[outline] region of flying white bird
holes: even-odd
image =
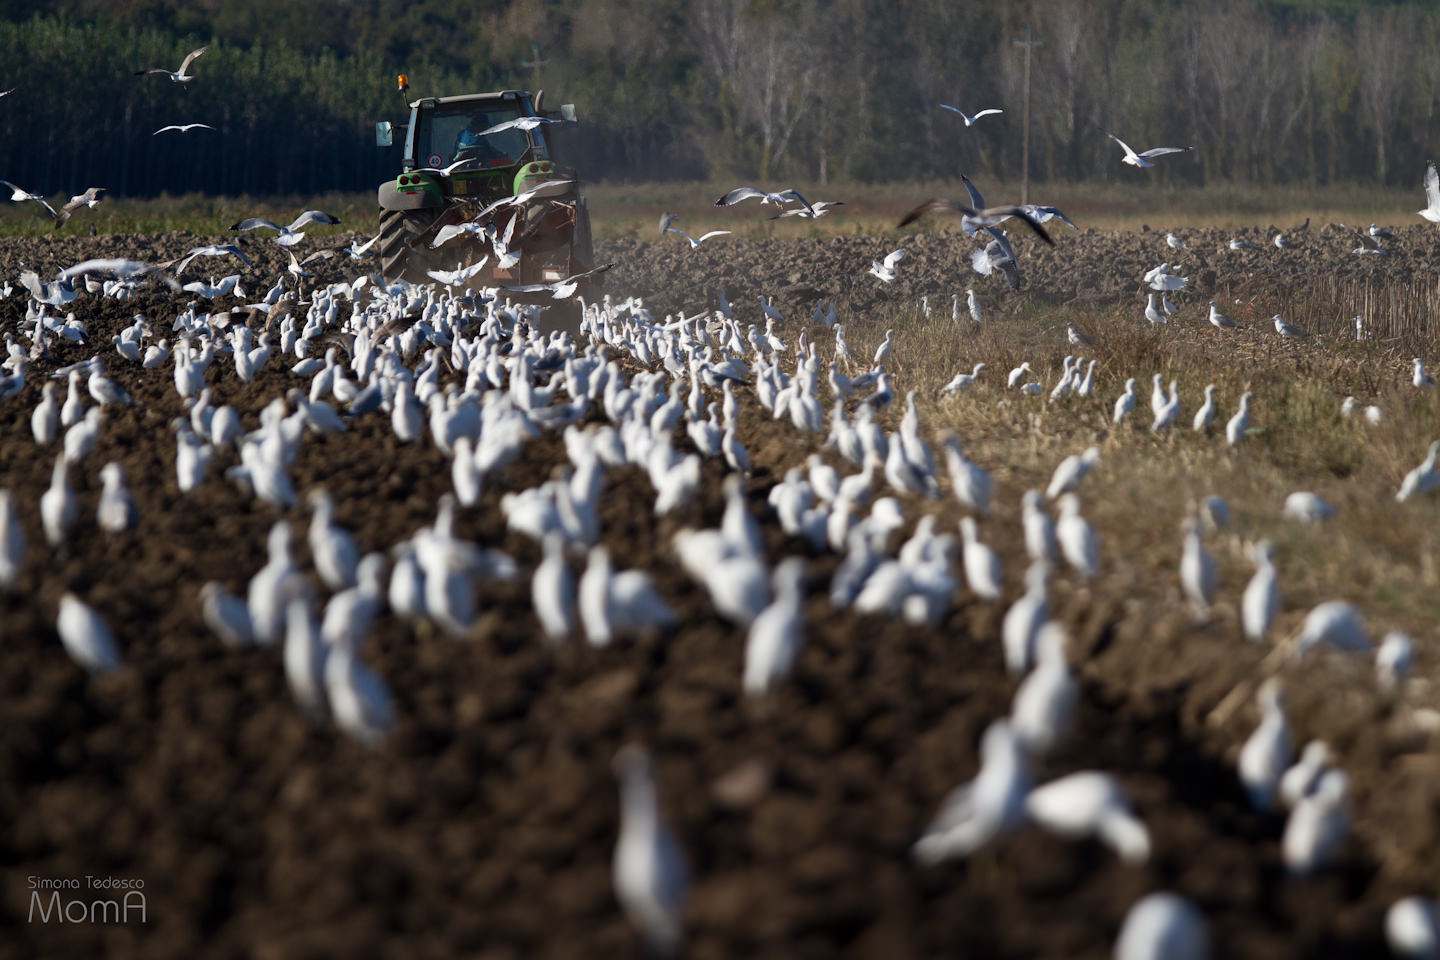
[[[11,200],[15,202],[21,202],[25,200],[31,200],[40,204],[53,218],[57,218],[58,214],[52,206],[45,200],[43,195],[29,192],[6,180],[0,179],[0,185],[7,187],[12,191]]]
[[[1440,174],[1438,176],[1435,161],[1427,161],[1424,183],[1427,207],[1417,212],[1419,216],[1432,222],[1440,223]]]
[[[792,188],[777,192],[768,192],[747,186],[733,189],[723,195],[715,201],[715,206],[728,206],[752,198],[759,198],[762,204],[774,204],[781,207],[793,202],[798,203],[813,216],[814,208],[800,193]]]
[[[698,248],[701,243],[710,238],[723,235],[729,235],[733,231],[723,230],[719,230],[707,232],[698,238],[694,238],[684,231],[673,227],[667,227],[665,231],[675,233],[683,237],[688,241],[693,249]]]
[[[537,128],[543,124],[564,122],[561,118],[549,118],[537,116],[525,116],[501,122],[480,132],[477,136],[482,137],[512,129],[518,129],[524,131],[529,131]]]
[[[215,130],[213,126],[203,123],[198,123],[176,124],[168,125],[158,129],[151,136],[172,130],[184,133],[194,129],[198,129]]]
[[[275,242],[283,246],[291,246],[303,239],[305,233],[299,232],[301,228],[311,223],[329,225],[340,224],[340,218],[318,210],[305,210],[289,225],[283,226],[263,217],[245,218],[228,228],[234,231],[246,231],[259,228],[271,229],[278,232]]]
[[[883,261],[873,261],[869,271],[873,275],[882,281],[888,283],[896,279],[895,267],[905,255],[905,251],[900,248],[886,255]]]
[[[164,75],[169,77],[172,82],[187,83],[195,78],[187,72],[194,60],[208,50],[208,45],[196,49],[187,54],[177,71],[172,71],[161,68],[151,68],[134,72],[135,76],[152,75]]]
[[[1153,148],[1137,154],[1134,150],[1112,133],[1106,134],[1120,146],[1125,154],[1121,162],[1141,168],[1153,167],[1152,159],[1165,155],[1195,150],[1193,146],[1181,147],[1165,147]]]
[[[967,128],[971,126],[980,118],[989,115],[998,115],[1003,114],[1004,110],[997,108],[989,108],[983,109],[972,115],[968,115],[962,110],[956,107],[945,104],[940,104],[940,108],[948,110],[960,116],[963,120]]]

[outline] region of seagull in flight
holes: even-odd
[[[612,268],[615,264],[611,263],[593,269],[552,283],[536,283],[518,286],[504,286],[503,288],[512,292],[529,293],[548,291],[552,293],[552,298],[557,300],[569,298],[575,294],[581,281],[592,276],[601,274]]]
[[[213,126],[203,123],[198,123],[176,124],[168,125],[158,129],[151,135],[153,136],[168,131],[175,130],[183,133],[193,129],[197,129],[215,130]]]
[[[966,128],[971,127],[979,118],[989,115],[998,115],[1003,114],[1004,110],[997,108],[992,108],[982,109],[972,116],[967,114],[962,110],[956,107],[945,104],[940,104],[940,108],[948,110],[959,115],[964,121]]]
[[[502,122],[482,131],[477,135],[482,137],[512,129],[519,129],[525,131],[533,130],[543,124],[563,122],[560,118],[548,118],[536,116],[525,116]]]
[[[358,261],[367,256],[370,250],[379,238],[379,234],[362,244],[358,238],[355,238],[345,250],[352,260]]]
[[[215,244],[192,248],[185,255],[177,261],[173,261],[176,265],[175,273],[178,277],[196,257],[203,256],[209,257],[226,255],[238,257],[248,268],[253,268],[253,264],[236,244]]]
[[[207,51],[208,45],[192,50],[183,60],[178,71],[170,71],[163,68],[152,68],[133,72],[135,76],[150,75],[166,75],[174,82],[185,84],[194,79],[187,71],[195,59]]]
[[[426,167],[417,168],[414,172],[421,173],[436,173],[447,177],[452,175],[458,168],[478,162],[479,158],[472,156],[468,156],[461,159],[456,160],[444,168]]]
[[[889,254],[881,261],[873,261],[869,271],[873,275],[882,281],[888,283],[893,281],[896,277],[895,269],[898,263],[905,255],[904,249],[897,249]]]
[[[769,203],[782,207],[792,202],[797,202],[814,217],[814,208],[800,193],[792,188],[777,192],[766,192],[748,186],[733,189],[715,201],[715,206],[729,206],[750,198],[759,198],[762,204]]]
[[[12,190],[11,200],[15,202],[21,202],[25,200],[32,200],[40,204],[54,218],[58,216],[53,207],[44,199],[43,195],[31,193],[6,180],[0,180],[0,184]]]
[[[777,219],[787,217],[797,217],[815,219],[832,212],[834,208],[844,204],[844,201],[817,201],[810,204],[809,208],[782,209],[769,219]]]
[[[969,222],[980,228],[994,227],[1010,217],[1019,217],[1047,244],[1054,245],[1053,241],[1041,225],[1041,221],[1023,206],[1009,205],[978,209],[943,198],[934,198],[926,201],[910,211],[902,218],[897,227],[904,227],[930,212],[942,212],[959,213]]]
[[[675,233],[685,238],[690,244],[693,249],[697,248],[701,243],[710,238],[722,235],[729,235],[732,231],[724,230],[711,231],[701,235],[698,239],[692,237],[687,233],[675,227],[666,227],[666,232],[670,232]]]
[[[664,233],[670,228],[671,224],[679,219],[678,215],[668,211],[662,213],[658,221],[659,233],[662,237]]]
[[[110,274],[121,279],[129,279],[133,277],[155,275],[170,288],[178,291],[181,287],[174,279],[164,274],[159,267],[142,262],[119,258],[112,259],[95,259],[87,260],[64,269],[58,274],[58,280],[62,283],[70,281],[79,276],[98,273]]]
[[[105,192],[107,188],[93,186],[88,188],[81,194],[72,196],[60,209],[56,217],[57,225],[65,223],[77,211],[82,207],[94,208],[100,202],[99,193]]]
[[[1437,174],[1436,163],[1432,160],[1427,162],[1424,184],[1427,202],[1427,207],[1419,211],[1417,215],[1432,222],[1440,223],[1440,174]]]
[[[1112,133],[1106,134],[1120,146],[1125,154],[1122,162],[1141,168],[1147,168],[1155,166],[1150,160],[1169,154],[1186,152],[1194,150],[1194,146],[1180,147],[1165,147],[1153,148],[1137,154],[1134,150]]]
[[[318,210],[308,210],[301,213],[289,226],[282,226],[268,219],[259,217],[246,218],[229,228],[235,231],[246,231],[258,228],[265,228],[279,231],[275,241],[282,246],[292,246],[304,238],[304,233],[299,229],[310,223],[317,223],[331,225],[341,223],[340,218]]]

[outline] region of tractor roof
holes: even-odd
[[[412,109],[426,103],[437,105],[443,105],[491,100],[515,100],[529,95],[529,91],[513,90],[503,90],[494,92],[442,97],[430,97],[417,99],[409,104]]]

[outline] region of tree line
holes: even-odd
[[[927,0],[548,0],[530,4],[449,0],[264,0],[243,4],[140,0],[64,0],[32,13],[33,4],[0,0],[0,88],[17,90],[0,101],[0,177],[51,195],[99,184],[122,196],[193,192],[261,195],[368,189],[395,172],[399,150],[374,146],[374,122],[408,116],[394,77],[409,74],[412,96],[544,87],[548,103],[575,101],[583,122],[564,146],[590,180],[743,179],[866,182],[954,176],[960,169],[1016,179],[1021,161],[1025,28],[1032,28],[1031,169],[1033,180],[1107,180],[1127,175],[1109,131],[1137,148],[1194,145],[1195,153],[1166,159],[1145,176],[1169,182],[1416,183],[1440,136],[1440,11],[1418,6],[1353,0],[1187,4],[1172,0],[1050,0],[1030,6]],[[206,44],[188,85],[133,73],[148,66],[176,69],[187,51]],[[1005,110],[968,127],[938,104]],[[161,126],[195,121],[216,129],[154,134]]]

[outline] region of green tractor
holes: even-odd
[[[379,186],[380,225],[379,256],[385,281],[430,282],[429,271],[459,270],[485,260],[484,266],[464,280],[466,286],[528,286],[557,282],[593,270],[594,260],[588,211],[575,170],[555,162],[550,127],[576,125],[573,104],[547,113],[528,92],[508,90],[493,93],[416,99],[411,104],[399,176]],[[388,121],[377,124],[377,145],[393,145],[395,127]],[[600,282],[599,273],[583,281],[586,291]],[[549,299],[542,291],[531,299]]]

